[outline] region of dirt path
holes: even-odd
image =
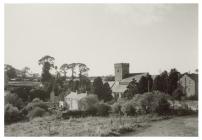
[[[135,132],[130,134],[130,136],[198,136],[198,117],[196,116],[187,116],[185,117],[176,117],[168,120],[158,121],[157,122],[153,122],[150,124],[151,126],[143,130]]]

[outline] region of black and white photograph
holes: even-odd
[[[198,17],[199,3],[84,3],[4,3],[4,80],[2,86],[4,98],[2,113],[4,137],[199,137],[199,128],[198,108],[199,92],[199,74]]]

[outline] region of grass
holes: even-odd
[[[36,118],[28,122],[20,122],[13,124],[9,125],[5,125],[5,136],[119,136],[129,132],[138,130],[140,127],[144,127],[148,125],[148,121],[149,122],[153,120],[160,120],[165,118],[157,116],[149,115],[143,115],[145,116],[131,117],[127,117],[125,116],[121,117],[117,116],[103,117],[95,117],[75,118],[71,118],[67,120],[60,120],[53,116],[44,117],[40,118]]]

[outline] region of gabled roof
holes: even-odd
[[[87,96],[87,93],[81,93],[77,94],[76,92],[72,92],[66,96],[65,99],[69,99],[67,98],[72,99],[80,100],[82,98]]]
[[[134,74],[134,75],[124,79],[120,81],[120,84],[125,84],[123,85],[127,84],[127,85],[134,79],[137,81],[135,82],[139,82],[139,80],[140,80],[142,76],[146,76],[148,74],[146,73],[139,73],[141,74],[138,73],[136,74]]]
[[[196,82],[198,82],[198,74],[192,73],[185,73],[181,76],[183,77],[185,75],[189,76],[190,78]]]

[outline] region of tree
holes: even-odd
[[[95,95],[97,95],[99,100],[104,100],[104,94],[103,93],[104,91],[102,79],[99,77],[98,77],[94,79],[93,86],[93,90]]]
[[[169,79],[167,71],[165,71],[163,72],[159,75],[155,77],[153,86],[153,90],[157,90],[165,93],[168,93],[168,83]]]
[[[66,64],[63,64],[60,68],[61,72],[65,75],[64,76],[66,80],[68,70],[70,69],[69,65],[65,63]]]
[[[79,63],[77,64],[79,68],[79,77],[83,76],[85,73],[89,71],[89,69],[86,65],[82,63]]]
[[[42,83],[46,82],[50,82],[51,79],[52,81],[52,77],[49,71],[50,71],[51,68],[54,68],[54,62],[55,58],[48,55],[47,55],[43,57],[38,61],[39,65],[40,65],[44,66],[42,68],[42,74],[41,81]]]
[[[178,85],[178,81],[180,76],[180,73],[174,68],[175,69],[171,69],[169,74],[168,87],[168,92],[171,96],[173,92],[176,88],[177,90]]]
[[[4,66],[4,71],[8,78],[8,80],[13,79],[11,78],[16,78],[17,76],[17,74],[15,68],[13,66],[6,64]]]
[[[147,74],[146,76],[142,76],[140,79],[138,86],[138,89],[139,93],[149,92],[152,91],[153,81],[152,77],[150,76],[152,75]]]
[[[138,94],[138,84],[136,80],[134,78],[129,84],[127,87],[127,89],[124,93],[124,97],[128,99],[132,99],[135,94]]]
[[[69,67],[71,70],[72,75],[72,79],[73,81],[76,73],[75,69],[77,65],[77,63],[72,63],[68,65],[70,66]]]
[[[105,82],[103,86],[104,100],[105,102],[108,101],[112,100],[113,96],[112,98],[112,91],[108,82],[106,82],[106,84]]]

